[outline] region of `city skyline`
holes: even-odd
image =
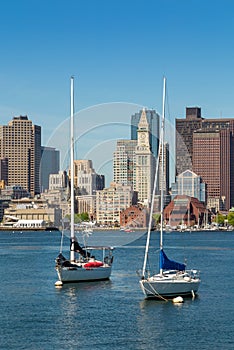
[[[139,114],[144,110],[149,111],[141,107],[136,113],[136,105],[115,103],[97,106],[80,112],[75,114],[75,127],[82,117],[86,122],[88,128],[83,124],[75,138],[75,149],[76,159],[92,159],[95,168],[100,173],[105,175],[107,186],[113,179],[113,155],[117,142],[122,139],[130,140],[132,132],[132,118]],[[52,136],[48,144],[50,147],[42,145],[43,148],[51,149],[49,148],[57,149],[61,154],[60,170],[68,171],[69,167],[70,142],[69,138],[70,132],[70,116],[56,130]],[[169,184],[175,182],[175,167],[179,165],[176,155],[176,151],[175,135],[178,135],[177,125],[178,121],[187,122],[186,120],[188,111],[200,110],[200,118],[205,119],[200,107],[185,107],[185,114],[182,118],[176,119],[176,127],[166,120],[166,139],[170,147],[169,157],[170,159],[170,169]],[[122,116],[122,111],[124,116],[127,115],[129,122],[108,122],[108,117],[114,113],[115,117],[119,115]],[[99,124],[100,116],[106,120],[102,125]],[[104,130],[105,140],[100,136],[100,130]],[[17,116],[12,119],[19,118],[27,118],[27,116]],[[90,114],[95,118],[90,122]],[[213,120],[225,120],[229,118],[214,119]],[[178,137],[182,146],[183,144],[181,137]],[[205,118],[208,122],[213,118]],[[180,159],[185,159],[184,156]]]
[[[37,124],[42,126],[44,138],[42,142],[45,146],[53,133],[69,115],[69,79],[72,74],[76,77],[76,111],[82,111],[88,108],[102,104],[116,102],[137,105],[136,112],[142,107],[152,108],[161,114],[162,79],[165,74],[168,80],[170,114],[168,116],[173,124],[175,118],[184,115],[185,106],[202,106],[204,116],[218,117],[222,116],[231,117],[234,113],[231,98],[234,80],[232,67],[233,47],[232,42],[234,27],[232,16],[234,5],[232,1],[213,1],[211,6],[210,2],[181,0],[180,2],[159,0],[143,2],[118,1],[86,2],[72,0],[66,4],[62,1],[50,2],[43,0],[38,3],[27,0],[17,1],[11,0],[1,4],[1,43],[2,47],[1,64],[0,94],[1,98],[0,109],[2,124],[6,124],[10,117],[17,115],[26,115]],[[114,117],[108,122],[119,122]]]

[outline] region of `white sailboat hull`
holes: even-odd
[[[161,123],[161,130],[158,155],[155,172],[154,184],[151,201],[150,217],[149,221],[147,237],[143,267],[142,272],[142,278],[140,281],[141,288],[146,298],[155,298],[164,300],[167,298],[172,298],[192,295],[193,296],[197,293],[200,283],[199,274],[197,270],[186,270],[186,265],[169,259],[166,255],[163,249],[163,237],[164,215],[164,194],[166,186],[164,182],[165,178],[164,158],[165,142],[164,144],[165,124],[165,109],[166,87],[166,80],[164,77],[163,92],[163,105]],[[149,252],[152,221],[156,188],[156,186],[159,180],[159,166],[160,164],[161,187],[160,210],[160,239],[159,246],[160,250],[159,257],[159,265],[160,273],[150,276],[148,271],[146,274],[147,263],[149,259]]]
[[[58,267],[56,268],[59,280],[64,283],[71,283],[71,282],[75,283],[89,281],[95,281],[109,279],[109,278],[111,274],[112,266],[101,266],[103,267],[94,268],[74,267]]]
[[[195,295],[199,288],[200,283],[200,279],[191,277],[186,274],[175,274],[171,276],[160,276],[159,274],[151,277],[140,280],[140,285],[143,292],[146,298],[172,298],[178,296],[188,296]]]

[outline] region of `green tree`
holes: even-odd
[[[228,223],[233,226],[234,226],[234,212],[232,211],[230,211],[227,216]]]
[[[152,215],[154,216],[153,217],[155,224],[159,224],[160,223],[160,219],[161,217],[160,213],[156,213]]]
[[[81,223],[83,221],[89,221],[89,216],[87,212],[83,212],[85,213],[78,214],[74,214],[74,223],[77,224]],[[70,222],[71,218],[71,215],[66,215],[66,218],[70,219],[69,220]]]
[[[89,216],[87,212],[85,212],[77,215],[80,217],[81,221],[89,221]]]
[[[224,223],[225,218],[226,220],[226,216],[222,215],[221,213],[217,213],[216,217],[215,218],[215,222],[221,225],[225,224]]]

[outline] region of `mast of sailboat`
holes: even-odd
[[[144,278],[145,277],[146,267],[148,256],[149,247],[150,241],[151,231],[152,225],[152,221],[154,204],[155,194],[158,176],[159,162],[159,156],[161,145],[161,133],[160,135],[160,139],[159,148],[156,166],[155,173],[154,183],[151,201],[151,204],[150,213],[148,226],[147,239],[145,253],[143,266],[142,273],[142,278]]]
[[[158,177],[160,153],[162,148],[163,148],[162,145],[164,129],[161,127],[159,143],[158,157],[157,158],[155,173],[153,190],[152,194],[151,203],[150,213],[149,220],[147,236],[146,246],[144,259],[142,273],[142,278],[146,277],[145,276],[149,248],[151,232],[152,225],[152,221],[154,205],[155,194]],[[165,89],[165,77],[164,79],[164,91]],[[161,245],[162,239],[160,239],[160,247],[161,249]],[[165,99],[165,95],[163,98],[163,102]],[[163,108],[163,114],[164,112],[164,106]],[[162,125],[164,128],[164,123]],[[161,226],[162,228],[162,223]]]
[[[161,199],[160,208],[161,212],[160,214],[161,218],[160,233],[160,251],[163,250],[163,229],[164,217],[163,213],[164,203],[164,144],[165,124],[165,107],[166,87],[166,79],[164,76],[163,83],[163,96],[162,111],[161,130],[162,133],[161,138]],[[160,275],[164,274],[163,273],[163,270],[161,266],[160,267]]]
[[[74,78],[72,75],[71,80],[71,90],[70,95],[71,93],[70,100],[71,105],[70,108],[70,114],[71,112],[70,119],[70,143],[70,176],[71,174],[70,183],[70,190],[71,196],[70,194],[71,206],[71,213],[70,211],[71,216],[71,220],[70,225],[71,225],[70,230],[70,236],[72,244],[71,245],[70,256],[70,260],[73,261],[75,260],[74,243],[75,238],[74,227]]]

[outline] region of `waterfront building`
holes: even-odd
[[[205,205],[196,198],[184,195],[177,195],[166,207],[164,210],[164,215],[165,223],[171,227],[176,227],[180,226],[182,228],[188,227],[196,225],[201,226],[202,223],[204,223],[206,209]]]
[[[143,110],[147,120],[149,127],[149,142],[151,151],[156,158],[158,154],[159,142],[159,126],[160,118],[158,114],[155,110],[148,109],[144,109],[135,114],[131,116],[131,140],[137,140],[138,138],[138,127],[142,114]]]
[[[26,189],[33,196],[40,193],[40,171],[41,149],[41,126],[33,125],[27,116],[14,117],[8,124],[9,125],[0,126],[0,158],[8,158],[8,185],[19,185]]]
[[[134,190],[136,186],[135,181],[135,152],[137,144],[137,140],[118,140],[117,142],[116,151],[114,152],[113,159],[113,172],[114,182],[126,185],[131,185]]]
[[[146,228],[148,224],[148,213],[146,208],[142,206],[133,205],[128,208],[127,208],[120,213],[120,226],[127,228]]]
[[[19,200],[13,200],[9,203],[9,207],[4,211],[4,218],[10,217],[14,217],[20,220],[41,220],[51,225],[59,226],[61,222],[61,212],[60,208],[56,207],[49,207],[47,203],[46,203],[40,199],[35,199],[23,198]]]
[[[137,203],[137,194],[133,191],[131,186],[128,186],[112,182],[109,188],[105,188],[96,192],[96,218],[98,223],[102,225],[109,226],[115,226],[120,224],[120,215],[121,211],[131,206],[132,205]]]
[[[172,183],[171,190],[171,196],[172,200],[178,195],[185,195],[191,197],[197,198],[200,202],[202,202],[206,204],[206,183],[202,181],[202,177],[189,170],[187,170],[182,173],[176,176],[176,180],[175,183]]]
[[[135,154],[135,178],[136,184],[135,189],[138,193],[138,201],[144,205],[148,206],[151,201],[151,198],[153,189],[155,170],[155,157],[151,151],[150,142],[150,130],[145,111],[143,109],[141,116],[138,126],[137,137],[137,144]]]
[[[60,151],[52,147],[48,147],[42,146],[41,149],[41,154],[40,175],[40,184],[41,192],[43,192],[48,189],[49,189],[49,178],[50,174],[56,174],[59,172],[60,164]]]

